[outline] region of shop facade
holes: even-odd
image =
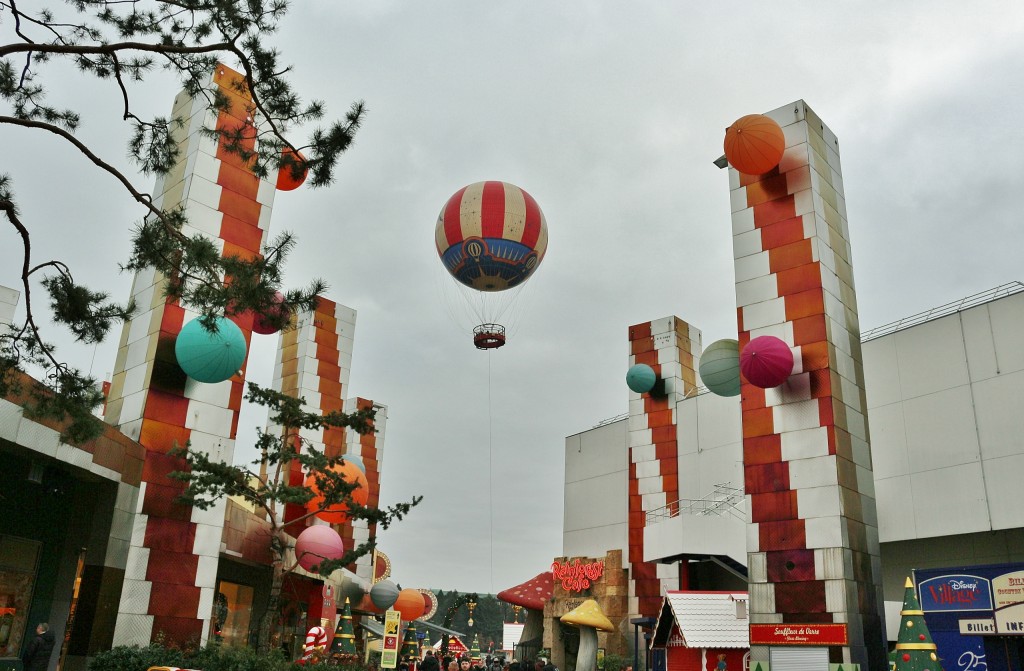
[[[1002,564],[921,569],[914,570],[914,580],[922,610],[943,667],[949,671],[1013,671],[1024,668],[1024,563]]]

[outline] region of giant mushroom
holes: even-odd
[[[527,609],[527,617],[515,655],[516,660],[524,660],[529,650],[529,646],[524,646],[525,642],[543,638],[544,619],[543,612],[545,604],[553,597],[553,580],[551,572],[547,571],[520,585],[499,592],[497,598],[514,606],[519,606]]]
[[[605,615],[596,601],[589,598],[578,607],[562,616],[561,622],[578,627],[580,631],[580,640],[575,671],[596,671],[598,643],[597,638],[597,630],[609,632],[615,631],[613,625]]]

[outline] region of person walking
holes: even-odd
[[[36,628],[36,636],[28,646],[23,655],[24,671],[47,671],[51,654],[55,644],[55,638],[47,623],[39,623]]]

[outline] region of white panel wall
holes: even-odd
[[[865,343],[863,347],[881,542],[889,542],[1024,527],[1024,440],[1024,297],[1020,293]]]
[[[628,530],[628,453],[627,420],[621,420],[566,438],[563,534],[563,556],[603,556],[608,550],[619,549],[626,551]]]

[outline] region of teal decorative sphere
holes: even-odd
[[[183,327],[175,342],[175,354],[179,365],[190,378],[203,383],[218,383],[229,379],[237,373],[245,361],[247,347],[243,332],[235,323],[224,317],[216,319],[217,329],[215,333],[206,329],[198,318],[191,321]]]
[[[628,387],[633,391],[639,393],[645,393],[651,391],[657,382],[657,375],[651,366],[644,364],[637,364],[629,368],[626,375],[626,382]]]
[[[741,390],[739,348],[738,340],[731,339],[722,339],[714,342],[703,351],[699,361],[699,374],[704,385],[712,392],[720,396],[730,397],[739,395]]]

